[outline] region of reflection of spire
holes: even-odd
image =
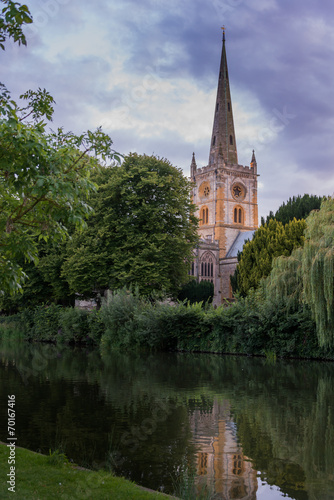
[[[226,163],[233,164],[238,164],[237,153],[233,117],[232,104],[229,83],[225,44],[225,29],[223,26],[223,42],[221,58],[216,102],[209,159],[209,165],[216,161],[219,150],[219,145],[222,144],[222,152]]]
[[[220,404],[215,398],[211,411],[204,412],[196,409],[190,417],[190,423],[193,435],[193,439],[198,449],[197,454],[197,487],[199,493],[207,485],[223,500],[231,500],[235,498],[243,498],[243,500],[256,500],[257,482],[257,472],[252,467],[251,461],[243,453],[242,447],[238,441],[236,424],[231,417],[229,404],[228,400]]]

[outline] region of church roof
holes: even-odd
[[[250,240],[252,239],[255,232],[255,230],[251,230],[253,231],[243,231],[245,232],[239,231],[239,232],[232,245],[228,251],[225,257],[225,258],[229,258],[236,257],[239,251],[241,252],[246,241],[246,240]]]

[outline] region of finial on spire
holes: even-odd
[[[253,148],[252,155],[251,164],[256,163],[255,152]]]
[[[225,41],[225,28],[224,24],[222,28],[221,26],[221,28],[223,32],[223,41]]]
[[[195,158],[195,153],[193,152],[192,156],[192,160],[190,168],[191,172],[191,177],[193,177],[197,169],[197,166]]]

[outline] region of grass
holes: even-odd
[[[46,500],[50,499],[65,500],[79,500],[93,498],[97,500],[126,500],[130,499],[147,500],[162,500],[170,497],[161,493],[148,491],[125,479],[116,477],[105,471],[96,472],[80,468],[67,462],[66,456],[58,453],[56,457],[38,454],[22,448],[16,448],[15,452],[16,482],[15,493],[8,491],[9,484],[7,484],[9,469],[8,461],[9,449],[6,445],[0,443],[0,468],[1,472],[0,493],[0,499],[13,498],[23,500]]]

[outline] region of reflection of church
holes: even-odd
[[[200,220],[199,234],[201,238],[199,246],[195,251],[195,258],[192,268],[192,274],[200,280],[208,280],[214,283],[215,291],[214,304],[221,304],[223,298],[231,298],[230,275],[234,273],[237,263],[237,254],[242,248],[245,241],[252,238],[254,231],[258,226],[257,185],[257,165],[254,152],[249,166],[238,165],[237,151],[225,47],[225,33],[224,33],[216,102],[215,107],[213,127],[208,166],[197,168],[194,153],[191,164],[191,179],[195,184],[193,191],[193,201],[198,207],[196,215]]]
[[[206,486],[215,494],[214,498],[228,500],[255,500],[257,488],[257,473],[252,467],[251,463],[243,453],[242,449],[237,440],[236,427],[230,416],[228,403],[222,404],[215,401],[211,413],[195,410],[190,417],[191,427],[193,434],[193,439],[198,451],[196,456],[197,462],[197,486],[199,491]]]

